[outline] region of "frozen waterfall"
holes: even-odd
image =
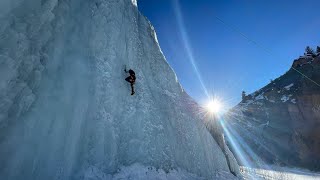
[[[143,169],[147,167],[158,169],[163,173],[173,177],[190,179],[218,177],[223,172],[227,178],[233,177],[230,173],[224,153],[202,123],[194,110],[197,105],[182,89],[174,72],[166,61],[157,41],[156,34],[150,22],[137,10],[136,1],[127,0],[3,0],[0,3],[0,153],[0,179],[18,180],[71,179],[104,179],[121,178],[121,167],[129,169]],[[135,70],[137,78],[135,86],[136,92],[135,96],[130,96],[130,86],[125,80],[124,65]],[[150,178],[154,176],[131,176],[138,178]],[[183,175],[176,175],[180,171]]]

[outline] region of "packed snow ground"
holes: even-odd
[[[206,180],[207,178],[197,176],[186,171],[181,169],[165,171],[163,169],[159,169],[149,166],[144,166],[140,164],[134,164],[130,166],[123,166],[119,168],[115,174],[105,174],[98,169],[94,167],[88,169],[85,173],[84,180],[95,180],[97,179],[102,180],[125,180],[129,179],[138,180]],[[211,179],[224,180],[237,180],[238,178],[226,171],[217,171]]]
[[[290,168],[280,167],[275,168],[274,166],[271,170],[265,169],[258,169],[245,167],[241,166],[241,172],[243,176],[243,179],[250,180],[319,180],[320,178],[320,173],[316,173],[306,170]]]
[[[182,169],[165,171],[163,169],[159,169],[149,166],[145,166],[136,163],[130,166],[123,166],[119,168],[115,174],[106,174],[102,172],[98,169],[94,167],[88,169],[85,173],[84,180],[95,180],[97,179],[102,180],[121,180],[128,179],[151,180],[205,180],[206,178],[190,173]],[[240,179],[249,180],[320,180],[320,174],[318,173],[311,172],[307,170],[288,168],[280,167],[274,168],[275,170],[258,169],[245,167],[241,167],[241,171],[242,177],[236,177],[232,175],[228,172],[222,171],[217,171],[211,179],[218,180],[242,180]]]

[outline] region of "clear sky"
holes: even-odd
[[[208,100],[203,85],[207,89],[208,93],[217,95],[226,101],[229,106],[237,104],[241,99],[241,90],[251,93],[261,88],[270,82],[270,79],[274,79],[285,73],[290,67],[294,59],[302,55],[306,46],[315,47],[320,44],[320,1],[283,0],[160,0],[138,0],[138,8],[151,22],[156,30],[159,42],[166,59],[175,71],[180,82],[189,95],[201,104]]]

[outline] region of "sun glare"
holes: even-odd
[[[220,112],[222,107],[221,103],[217,100],[215,99],[216,100],[211,100],[208,102],[206,107],[209,112],[212,113],[218,113]]]

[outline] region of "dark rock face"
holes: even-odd
[[[237,134],[237,138],[241,138],[240,146],[242,147],[244,153],[251,159],[253,163],[257,163],[257,157],[262,159],[265,163],[272,164],[301,167],[313,170],[320,170],[320,86],[316,84],[320,82],[320,56],[312,58],[308,57],[305,59],[301,57],[293,63],[292,68],[282,76],[261,89],[250,95],[230,111],[225,117],[230,126]],[[301,74],[293,69],[294,68],[303,74]]]

